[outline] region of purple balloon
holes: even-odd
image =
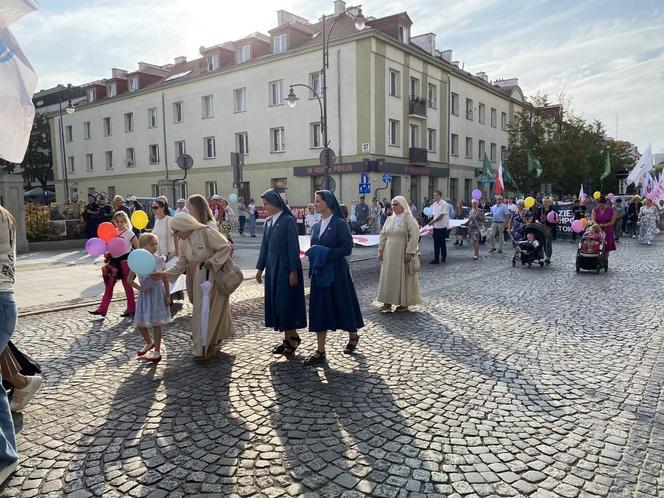
[[[108,243],[107,248],[108,246],[108,251],[111,255],[111,256],[116,258],[121,256],[125,254],[129,251],[129,246],[128,242],[124,239],[120,237],[113,237]]]
[[[482,195],[482,192],[478,189],[476,189],[472,191],[472,199],[477,200],[481,199]]]
[[[97,237],[94,237],[87,240],[85,246],[85,250],[89,255],[93,257],[97,257],[105,253],[107,247],[105,242]]]

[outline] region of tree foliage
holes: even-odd
[[[618,171],[631,168],[633,161],[628,154],[627,143],[611,140],[606,136],[603,124],[597,121],[590,123],[568,111],[560,115],[553,117],[541,109],[550,104],[545,96],[537,96],[533,100],[534,109],[516,113],[514,122],[509,125],[509,141],[506,161],[506,166],[521,188],[535,193],[539,192],[541,184],[551,183],[553,193],[562,195],[577,193],[582,183],[588,191],[618,192],[618,181],[614,173]],[[543,167],[543,172],[540,178],[534,178],[528,173],[527,148],[531,149]],[[606,150],[609,150],[612,174],[603,181],[599,181],[605,168]]]

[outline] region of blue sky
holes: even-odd
[[[414,22],[412,34],[434,32],[439,50],[454,49],[454,56],[471,72],[485,71],[491,80],[516,77],[527,96],[545,92],[555,102],[562,93],[567,108],[589,120],[598,119],[604,123],[609,135],[635,143],[642,152],[651,143],[655,152],[664,152],[664,1],[660,0],[529,0],[366,0],[363,4],[365,15],[378,17],[406,10]],[[310,19],[332,11],[332,0],[244,0],[238,3],[227,0],[42,0],[40,11],[30,14],[11,26],[15,36],[32,62],[40,78],[38,89],[61,83],[81,83],[109,76],[111,67],[133,70],[139,61],[164,64],[181,55],[196,57],[199,47],[236,39],[254,31],[266,32],[276,24],[276,10],[283,9]]]

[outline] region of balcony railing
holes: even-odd
[[[425,163],[428,161],[427,150],[424,148],[409,147],[409,161],[412,163]]]
[[[427,114],[427,103],[426,99],[414,96],[411,96],[409,103],[409,115],[413,116],[422,117],[426,118]]]

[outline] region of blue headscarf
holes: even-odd
[[[322,190],[315,193],[320,196],[327,205],[332,211],[336,215],[343,219],[344,217],[341,207],[338,201],[332,192],[328,190]]]
[[[282,209],[283,213],[287,215],[294,216],[290,209],[277,190],[273,189],[269,189],[262,194],[261,198],[266,200],[270,204],[281,209]]]

